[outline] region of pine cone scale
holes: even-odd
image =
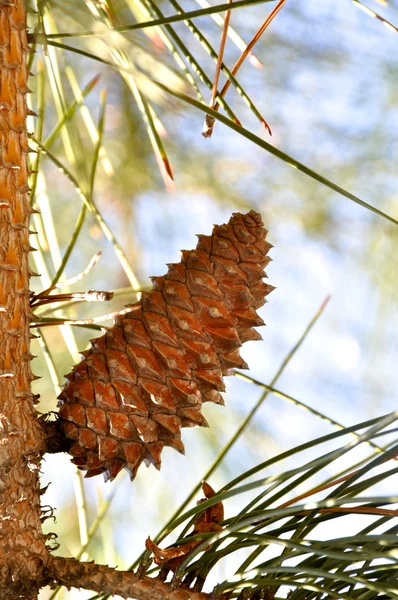
[[[235,213],[227,224],[215,226],[211,236],[199,235],[196,250],[182,250],[182,262],[168,265],[167,275],[152,278],[153,290],[143,293],[141,299],[101,337],[93,340],[81,363],[73,368],[67,379],[68,383],[60,395],[60,416],[64,434],[73,441],[70,451],[74,462],[90,476],[104,472],[106,479],[114,479],[122,468],[127,468],[133,479],[142,461],[160,467],[162,449],[166,445],[184,453],[181,435],[181,427],[208,425],[200,410],[203,402],[225,403],[220,393],[226,389],[222,378],[234,368],[248,368],[238,351],[244,341],[262,339],[254,328],[264,323],[256,312],[273,288],[262,281],[269,259],[267,254],[272,245],[265,241],[266,233],[260,215],[252,211],[246,215]]]

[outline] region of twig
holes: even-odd
[[[85,277],[99,261],[103,252],[98,251],[92,258],[86,268],[82,272],[75,276],[69,279],[65,280],[56,284],[55,287],[58,288],[71,285],[79,281]]]
[[[64,301],[76,301],[97,302],[110,301],[113,297],[113,292],[105,291],[94,291],[90,290],[86,292],[76,292],[61,294],[56,294],[49,296],[33,296],[31,302],[31,306],[35,308],[42,305],[52,303],[56,303]]]
[[[84,325],[97,323],[104,320],[114,319],[115,318],[129,313],[140,308],[140,305],[134,305],[132,306],[127,306],[123,309],[95,317],[95,318],[79,320],[57,319],[53,319],[46,321],[42,321],[32,322],[30,325],[31,328],[38,327],[42,328],[48,326],[71,325]]]
[[[226,13],[221,36],[219,49],[211,97],[209,104],[211,108],[214,104],[216,99],[220,74],[222,65],[228,30],[231,13],[229,9]],[[215,122],[215,118],[206,113],[202,134],[206,138],[211,137]],[[232,0],[228,0],[228,4],[232,4]]]
[[[174,589],[172,584],[163,582],[158,578],[145,577],[140,580],[135,572],[127,571],[120,571],[110,567],[93,563],[84,563],[72,558],[64,558],[50,555],[46,565],[45,582],[51,585],[58,584],[68,587],[81,588],[107,594],[118,595],[124,598],[135,598],[139,600],[183,600],[210,600],[209,594],[181,588]]]
[[[103,252],[99,251],[92,258],[87,266],[82,272],[75,276],[71,278],[55,284],[44,290],[38,294],[34,295],[31,301],[31,304],[40,298],[46,297],[55,289],[71,285],[84,278],[92,269],[96,265],[100,258]]]

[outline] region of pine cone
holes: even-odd
[[[160,455],[164,446],[170,446],[183,453],[184,447],[181,438],[181,427],[208,425],[201,412],[202,403],[207,401],[224,404],[220,392],[225,390],[223,375],[233,375],[233,368],[247,369],[238,349],[245,341],[262,339],[253,328],[265,324],[255,311],[266,302],[264,297],[275,288],[263,282],[265,265],[271,260],[267,254],[272,245],[265,241],[267,232],[258,213],[252,211],[245,215],[234,213],[227,225],[215,226],[211,236],[200,235],[196,250],[182,252],[182,261],[177,264],[170,264],[166,275],[152,278],[153,290],[142,293],[141,299],[102,336],[91,341],[91,348],[83,353],[84,358],[67,377],[68,383],[59,397],[61,426],[66,437],[73,441],[69,451],[73,457],[72,462],[86,472],[86,478],[103,472],[106,479],[113,480],[124,466],[128,469],[133,480],[142,461],[160,467]]]

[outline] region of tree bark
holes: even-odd
[[[189,589],[179,588],[174,589],[169,583],[165,583],[158,579],[147,577],[139,578],[136,573],[119,571],[107,566],[80,562],[74,559],[51,557],[46,573],[48,578],[58,584],[68,587],[79,587],[106,594],[116,594],[124,598],[136,598],[140,600],[210,600],[211,596],[205,593],[193,591]]]
[[[29,323],[30,318],[29,295],[29,216],[31,212],[28,196],[28,137],[26,128],[28,80],[26,55],[29,50],[26,39],[26,12],[23,0],[0,0],[0,414],[0,495],[0,584],[1,596],[4,600],[19,598],[28,600],[36,598],[44,563],[48,556],[45,537],[41,530],[39,474],[40,462],[43,451],[43,438],[35,412],[31,384],[32,380]]]

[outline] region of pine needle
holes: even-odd
[[[271,12],[270,14],[256,33],[243,52],[235,64],[232,70],[232,74],[235,75],[238,71],[246,58],[250,53],[252,49],[260,38],[269,25],[284,5],[287,0],[280,0],[275,8]],[[220,93],[221,96],[224,97],[230,85],[230,81],[227,80],[222,89]],[[272,134],[271,130],[268,124],[264,121],[263,125],[268,131],[271,136]],[[218,102],[213,105],[214,110],[218,110],[219,106]]]
[[[377,19],[381,22],[389,29],[395,32],[398,32],[398,27],[394,25],[389,21],[373,10],[367,6],[359,0],[352,0],[354,4],[355,5],[362,10],[367,14],[372,17]]]
[[[214,104],[217,96],[218,85],[224,53],[228,30],[231,13],[231,10],[227,10],[225,18],[223,28],[221,36],[219,49],[213,85],[209,105],[211,108]],[[203,127],[202,134],[205,138],[211,137],[213,129],[215,122],[214,118],[210,117],[206,114],[205,122]],[[228,0],[230,4],[233,0]]]

